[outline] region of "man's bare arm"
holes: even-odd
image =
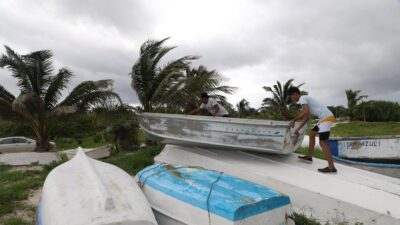
[[[213,115],[213,117],[215,117],[219,110],[220,109],[218,104],[216,104],[212,107],[216,110],[215,111]]]
[[[199,108],[197,108],[188,113],[189,115],[196,114],[202,109]]]
[[[296,121],[302,119],[303,119],[302,123],[301,124],[296,130],[297,133],[301,128],[303,128],[305,124],[309,121],[310,117],[310,111],[308,105],[304,104],[306,105],[302,105],[302,112],[293,119],[290,124],[291,124],[292,128],[293,127]]]

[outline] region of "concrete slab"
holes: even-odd
[[[38,163],[40,165],[46,165],[51,163],[51,162],[60,160],[59,154],[56,152],[47,152],[43,153],[33,152],[22,152],[20,153],[6,153],[0,154],[0,163],[3,163],[7,165],[18,166],[23,166],[30,165],[34,163]]]

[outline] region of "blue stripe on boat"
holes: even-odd
[[[212,192],[209,199],[209,211],[231,221],[237,221],[290,204],[289,196],[285,196],[269,188],[250,182],[231,176],[222,174],[219,180],[213,186]],[[139,180],[149,186],[165,194],[184,202],[207,211],[207,199],[212,183],[216,181],[220,175],[219,172],[196,168],[180,167],[174,167],[170,165],[155,164],[144,169],[138,173]]]
[[[37,225],[43,225],[42,218],[42,207],[41,200],[38,205],[37,218]]]

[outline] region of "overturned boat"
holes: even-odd
[[[59,166],[50,172],[44,183],[41,201],[39,205],[38,216],[38,225],[118,225],[122,224],[127,225],[156,225],[157,223],[153,213],[147,200],[139,187],[127,173],[113,165],[101,162],[87,157],[82,150],[78,150],[76,156],[71,160]]]
[[[368,136],[366,137],[342,137],[330,138],[328,142],[333,156],[350,159],[366,160],[368,161],[377,160],[400,161],[400,136]]]
[[[157,221],[161,224],[166,225],[207,225],[211,224],[228,225],[261,225],[265,224],[278,225],[294,225],[294,221],[290,218],[293,212],[289,197],[266,187],[215,171],[192,167],[173,166],[166,164],[154,164],[140,171],[136,176],[155,213]]]
[[[138,114],[139,123],[146,136],[152,140],[166,144],[171,144],[192,146],[205,147],[228,150],[242,150],[266,152],[280,154],[286,154],[294,152],[300,146],[305,134],[306,126],[302,129],[299,135],[294,134],[295,129],[290,127],[289,121],[281,121],[263,120],[217,117],[195,116],[190,116],[174,114],[148,113]],[[300,122],[295,125],[299,126]]]

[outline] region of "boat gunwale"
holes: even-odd
[[[194,120],[210,122],[227,123],[239,124],[246,125],[260,125],[274,127],[281,127],[290,128],[290,122],[288,121],[282,121],[254,119],[248,119],[229,117],[218,117],[204,116],[192,115],[174,114],[154,113],[144,112],[142,113],[138,113],[137,116],[142,117],[151,117],[166,118],[175,119]],[[300,124],[300,122],[296,122],[296,124]]]
[[[238,150],[247,150],[261,152],[266,152],[278,154],[288,154],[293,152],[295,151],[282,151],[276,150],[269,148],[262,148],[249,146],[237,145],[221,144],[213,142],[193,141],[191,140],[193,139],[184,139],[183,141],[181,137],[180,139],[173,137],[166,136],[155,132],[149,131],[148,129],[141,127],[142,130],[146,133],[153,136],[159,137],[162,140],[159,142],[163,142],[163,140],[167,139],[180,142],[185,142],[185,143],[181,145],[185,145],[188,146],[195,145],[196,147],[200,145],[205,146],[205,145],[218,148],[226,148],[226,146],[233,149]],[[171,144],[169,143],[164,143],[167,144]]]

